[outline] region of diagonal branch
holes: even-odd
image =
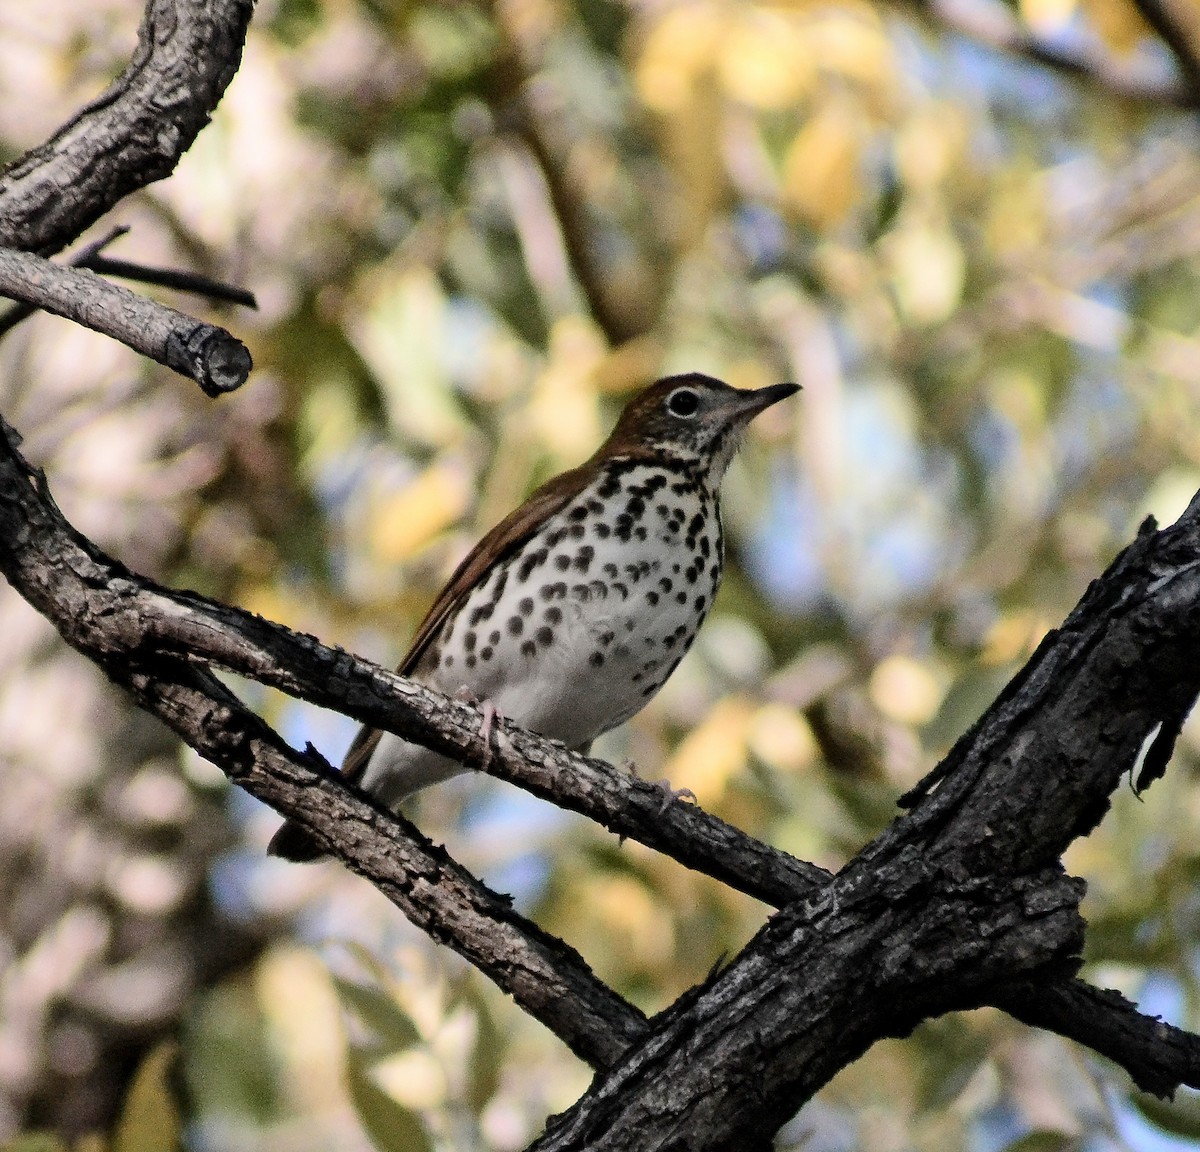
[[[1179,0],[1133,0],[1134,5],[1171,52],[1188,89],[1193,106],[1200,106],[1200,46],[1189,33],[1185,23],[1189,15],[1194,22],[1195,16],[1184,11],[1176,12],[1175,5]]]
[[[315,752],[296,753],[210,674],[179,658],[124,644],[121,631],[137,608],[120,595],[135,578],[72,530],[46,492],[44,478],[23,464],[0,421],[0,568],[15,588],[56,625],[66,640],[100,665],[109,677],[249,792],[300,820],[322,843],[381,890],[417,924],[475,964],[586,1061],[606,1067],[644,1030],[644,1016],[596,978],[578,954],[514,912],[509,900],[492,893],[407,823],[347,786]]]
[[[484,751],[477,711],[356,657],[251,614],[190,593],[168,590],[123,568],[71,528],[9,439],[0,433],[0,572],[39,609],[72,634],[69,641],[107,663],[146,663],[158,660],[201,660],[396,733],[466,764],[482,764]],[[490,758],[489,772],[593,819],[621,835],[641,841],[766,902],[780,904],[812,892],[829,877],[825,871],[757,841],[697,807],[676,802],[663,810],[661,789],[513,725],[505,725]],[[62,565],[87,574],[74,611],[64,620],[57,598],[38,588],[43,573]]]
[[[136,702],[169,725],[182,739],[254,797],[301,819],[321,844],[389,898],[411,921],[438,942],[448,945],[496,982],[517,1004],[557,1035],[577,1056],[598,1068],[607,1067],[645,1032],[645,1016],[599,980],[578,953],[513,910],[510,898],[492,892],[413,826],[342,783],[327,763],[311,749],[297,753],[208,673],[179,663],[157,663],[148,668],[116,663],[105,666],[110,678],[130,690]]]
[[[1008,984],[992,994],[990,1002],[1025,1023],[1050,1030],[1088,1046],[1126,1069],[1140,1089],[1162,1097],[1170,1096],[1181,1083],[1200,1087],[1200,1037],[1137,1011],[1136,1007],[1115,990],[1101,990],[1075,979],[1047,986],[1025,981]]]
[[[907,0],[906,6],[944,27],[994,49],[1035,62],[1068,77],[1093,85],[1120,99],[1133,103],[1188,108],[1200,108],[1200,89],[1184,69],[1186,84],[1165,80],[1138,65],[1136,60],[1124,62],[1103,51],[1086,48],[1070,50],[1049,44],[1030,33],[1006,6],[993,0]],[[1156,4],[1160,0],[1136,0],[1138,4]]]
[[[43,144],[22,156],[0,174],[0,245],[51,254],[72,241],[126,195],[170,174],[206,123],[237,70],[254,0],[148,0],[139,32],[139,44],[128,66],[109,88]]]
[[[149,358],[195,380],[208,395],[215,396],[234,390],[245,382],[251,367],[251,357],[244,345],[225,329],[206,323],[109,282],[89,269],[58,264],[32,253],[0,248],[0,294],[74,321],[117,340]]]
[[[142,702],[238,778],[240,762],[222,745],[208,745],[177,716],[204,712],[204,692],[191,682],[171,688],[184,661],[200,658],[394,731],[468,763],[482,760],[478,718],[474,712],[355,657],[238,610],[186,593],[170,592],[127,572],[70,529],[44,491],[43,481],[0,439],[0,512],[8,505],[9,522],[0,514],[0,565],[13,583],[83,649],[111,670],[141,669],[137,686]],[[628,834],[776,905],[828,901],[829,874],[768,847],[690,806],[677,804],[662,812],[658,791],[511,725],[492,758],[493,772]],[[264,750],[250,790],[298,819],[361,874],[380,882],[371,866],[372,836],[417,855],[416,872],[429,866],[419,833],[345,788],[313,755],[298,757],[210,678],[208,707],[233,708],[236,722],[224,717],[221,730],[243,732],[236,743]],[[1145,1049],[1133,1045],[1126,1054],[1115,1037],[1161,1027],[1080,984],[1027,983],[1017,1000],[1002,989],[989,1000],[1032,1023],[1093,1045],[1127,1067],[1137,1081],[1158,1090],[1196,1081],[1194,1065],[1186,1060],[1188,1034],[1147,1071]],[[588,973],[577,992],[589,1023],[581,1038],[567,1020],[550,1024],[571,1046],[603,1066],[639,1033],[638,1019],[608,1003],[608,989],[592,986]],[[388,892],[406,912],[421,924],[466,922],[461,914],[410,905]],[[495,958],[479,947],[477,934],[464,939],[456,930],[447,942],[487,971]],[[1093,1017],[1086,1032],[1060,1008],[1067,993],[1076,999],[1090,993]],[[77,579],[73,594],[64,599],[61,586],[44,587],[45,573],[64,567]],[[993,710],[1002,709],[1043,680],[1030,674],[1010,688]],[[618,1039],[606,1048],[589,1025],[612,1012],[616,1021],[601,1031]],[[1117,560],[1108,578],[1124,579],[1137,555]],[[513,994],[545,1020],[547,1006],[531,1002],[529,988]],[[960,767],[972,760],[972,732],[955,754]],[[284,775],[283,787],[269,782],[276,769]],[[488,901],[476,892],[475,914]],[[1167,588],[1158,565],[1158,591]],[[302,772],[303,785],[292,787],[297,772]],[[354,854],[366,850],[368,866]]]

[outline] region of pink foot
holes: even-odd
[[[496,719],[501,721],[505,719],[499,708],[489,699],[480,700],[469,688],[463,686],[454,694],[456,699],[480,708],[482,715],[482,719],[478,734],[484,742],[484,753],[479,770],[486,773],[490,766],[492,755],[492,740]]]
[[[663,779],[655,782],[655,787],[661,790],[663,794],[663,800],[658,812],[660,816],[664,813],[671,804],[686,798],[690,799],[693,804],[698,804],[698,798],[690,788],[672,789],[668,780]]]
[[[663,779],[656,782],[654,786],[663,793],[663,800],[657,814],[661,816],[673,802],[686,798],[698,805],[698,799],[692,789],[684,788],[676,790],[672,789],[668,780]],[[636,764],[628,758],[623,761],[622,767],[633,776],[638,776]]]

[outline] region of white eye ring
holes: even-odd
[[[693,389],[685,387],[680,387],[672,392],[667,399],[666,405],[671,414],[677,417],[687,419],[695,415],[699,408],[699,397]]]

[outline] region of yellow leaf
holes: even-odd
[[[808,121],[789,146],[783,165],[783,193],[785,201],[797,212],[818,228],[829,229],[844,220],[860,197],[860,158],[863,145],[863,132],[859,118],[845,101],[835,100],[829,102]]]
[[[173,1040],[161,1042],[142,1062],[130,1087],[114,1134],[113,1152],[173,1152],[181,1147],[181,1115],[170,1083],[173,1067],[178,1056],[178,1046]]]
[[[1084,11],[1100,38],[1115,52],[1122,55],[1130,54],[1149,33],[1149,27],[1133,3],[1128,0],[1082,0]]]
[[[886,658],[877,665],[871,676],[869,688],[871,700],[883,715],[898,722],[911,725],[922,725],[929,722],[937,713],[943,697],[942,687],[927,666],[910,657],[897,654]]]
[[[286,1095],[309,1115],[324,1109],[341,1108],[345,1101],[339,1081],[344,1054],[343,1030],[340,1003],[325,965],[313,952],[297,947],[282,947],[270,950],[259,963],[254,974],[255,994],[273,1040],[283,1058],[281,1072]]]
[[[966,262],[962,249],[953,233],[943,223],[921,223],[900,228],[889,239],[888,250],[892,271],[893,286],[902,311],[911,322],[924,325],[939,323],[949,317],[959,304],[965,280]]]
[[[632,877],[607,875],[594,881],[587,903],[589,910],[611,935],[621,940],[624,962],[656,968],[671,960],[675,944],[674,924],[671,917],[663,914],[662,908],[645,886]]]
[[[886,31],[877,14],[867,7],[834,7],[823,11],[808,29],[809,51],[821,67],[852,80],[868,90],[881,94],[891,90],[895,83],[896,73],[891,44]]]
[[[733,98],[758,109],[777,109],[793,104],[812,88],[817,73],[807,41],[794,21],[778,13],[751,8],[747,10],[743,19],[731,29],[721,45],[717,62],[718,75],[724,91]]]
[[[388,264],[365,277],[350,327],[353,343],[377,380],[392,426],[421,441],[440,446],[458,439],[466,424],[446,380],[444,360],[446,311],[445,295],[433,272],[423,268],[399,268]]]
[[[1049,35],[1061,32],[1069,23],[1077,8],[1077,0],[1020,0],[1019,7],[1022,18],[1037,32],[1042,35]]]
[[[540,440],[558,459],[558,463],[574,466],[589,455],[600,438],[600,419],[594,378],[604,360],[607,349],[603,335],[592,322],[577,316],[568,316],[556,322],[550,334],[548,363],[534,383],[529,415]]]
[[[667,778],[674,787],[688,787],[695,793],[701,805],[708,807],[720,799],[730,779],[742,770],[746,762],[747,742],[754,709],[746,699],[731,696],[716,704],[705,720],[685,738],[666,765]]]
[[[769,703],[758,709],[752,718],[747,734],[749,746],[756,756],[780,772],[798,773],[814,763],[818,754],[818,747],[810,727],[804,718],[796,709],[777,703]]]
[[[370,541],[373,554],[384,564],[398,564],[410,558],[463,516],[469,500],[469,487],[465,476],[461,470],[446,464],[434,464],[401,490],[380,498],[373,514]]]
[[[659,113],[680,112],[692,100],[692,89],[697,77],[710,69],[723,34],[725,21],[714,5],[700,2],[668,10],[648,32],[635,66],[635,83],[639,95],[648,108]]]

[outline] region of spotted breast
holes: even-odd
[[[723,550],[718,488],[743,430],[755,414],[798,390],[792,383],[743,392],[705,376],[694,374],[663,379],[639,395],[626,409],[609,439],[586,464],[551,481],[487,535],[460,565],[427,617],[399,671],[446,693],[463,691],[489,702],[508,719],[579,749],[632,716],[656,693],[686,653],[711,606],[721,578]],[[459,764],[389,734],[363,728],[348,753],[342,770],[390,807],[417,790],[465,770]],[[321,851],[304,830],[289,822],[276,835],[269,850],[292,860],[315,859]]]

